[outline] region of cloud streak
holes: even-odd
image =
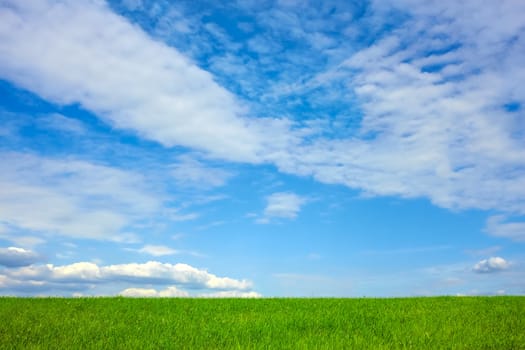
[[[509,220],[508,216],[504,215],[493,215],[488,218],[486,224],[485,228],[485,232],[493,236],[498,237],[502,237],[511,239],[515,241],[521,242],[525,241],[525,221],[513,221]]]
[[[102,240],[125,241],[137,239],[126,230],[137,220],[147,217],[162,206],[162,200],[146,185],[143,177],[139,174],[108,166],[72,159],[61,160],[33,155],[16,153],[4,153],[0,156],[5,160],[0,166],[0,220],[8,224],[6,236],[10,237],[9,232],[18,229],[37,233],[41,235],[57,235],[75,238],[88,238]]]
[[[215,81],[214,77],[173,47],[152,39],[142,30],[111,11],[105,2],[87,2],[35,0],[31,2],[6,1],[0,8],[0,76],[57,104],[78,103],[112,125],[158,142],[166,147],[184,146],[215,159],[245,162],[274,164],[281,172],[313,178],[323,183],[340,184],[359,190],[366,196],[396,196],[404,198],[426,198],[439,207],[455,209],[476,208],[525,215],[525,160],[523,110],[525,96],[519,82],[525,80],[525,34],[521,19],[525,14],[525,6],[520,2],[509,0],[479,5],[477,1],[448,2],[432,1],[423,4],[414,0],[370,1],[367,14],[358,19],[351,16],[360,9],[334,7],[337,23],[331,24],[315,15],[329,8],[307,11],[299,5],[276,6],[255,19],[269,32],[252,38],[245,43],[234,43],[220,27],[202,24],[205,31],[230,51],[209,60],[210,67],[233,69],[244,64],[243,59],[227,60],[235,50],[256,51],[266,72],[277,67],[287,73],[270,80],[270,86],[261,87],[248,69],[236,71],[246,88],[242,96],[236,96]],[[173,177],[181,183],[199,183],[210,188],[224,185],[231,174],[185,157],[173,165]],[[280,50],[263,44],[267,38],[277,41],[287,39],[301,43],[293,53],[274,58],[271,52]],[[91,213],[96,222],[105,222],[111,231],[122,229],[125,219],[119,214]],[[361,24],[373,32],[369,42],[353,47],[344,45]],[[263,221],[271,217],[294,218],[299,210],[282,210],[269,202]],[[310,120],[299,120],[297,107],[304,101],[314,106],[308,113]],[[330,40],[321,28],[335,28],[345,36]],[[180,32],[193,30],[175,10]],[[309,56],[324,57],[316,62],[316,71],[306,71]],[[352,115],[353,127],[349,130],[340,119],[341,115]],[[242,97],[263,96],[243,105]],[[386,14],[397,14],[396,21],[389,23]],[[352,18],[356,28],[342,26]],[[334,101],[342,101],[334,113],[331,108]],[[252,113],[271,117],[255,118]],[[303,69],[284,70],[291,66]],[[54,40],[58,32],[62,40]]]
[[[300,211],[302,206],[307,202],[306,198],[290,192],[278,192],[270,195],[266,198],[267,204],[264,210],[263,216],[257,219],[256,222],[261,223],[268,223],[272,219],[276,218],[287,219],[295,219]]]
[[[192,296],[188,292],[181,290],[174,286],[171,286],[162,290],[158,290],[150,288],[129,288],[120,292],[119,295],[127,297],[149,298],[154,297],[188,297]],[[243,291],[221,291],[217,292],[196,294],[196,297],[203,298],[260,298],[262,294],[252,291],[245,292]]]
[[[253,160],[255,150],[252,146],[257,139],[246,126],[246,122],[239,116],[244,112],[232,94],[218,85],[209,73],[199,68],[175,49],[150,39],[143,31],[109,10],[106,4],[100,1],[75,2],[71,1],[56,2],[44,0],[27,2],[7,1],[0,8],[0,74],[20,86],[35,92],[44,98],[59,104],[79,103],[112,125],[120,128],[133,130],[145,138],[157,141],[166,146],[183,145],[225,157],[240,160]],[[59,32],[61,40],[54,40]]]
[[[137,286],[144,285],[160,285],[184,287],[194,290],[239,291],[251,291],[252,283],[247,280],[239,280],[227,277],[221,277],[183,263],[173,264],[154,261],[144,263],[136,263],[101,266],[90,262],[80,262],[67,265],[56,266],[51,264],[25,266],[17,268],[8,268],[0,271],[0,290],[8,291],[13,290],[17,291],[34,292],[45,290],[84,290],[102,285],[112,285],[118,283],[125,283]]]
[[[184,155],[179,157],[177,162],[171,165],[171,174],[175,179],[178,185],[185,188],[189,187],[194,188],[206,189],[223,186],[233,175],[232,173],[223,169],[206,165],[200,161],[187,155]]]
[[[178,251],[169,247],[161,245],[145,245],[145,246],[137,250],[140,253],[142,253],[154,256],[159,256],[174,255],[179,253]]]

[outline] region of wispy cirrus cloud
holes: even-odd
[[[17,153],[3,153],[1,157],[5,160],[0,166],[0,209],[0,220],[8,224],[5,236],[9,238],[9,231],[24,230],[42,235],[59,235],[65,237],[120,241],[128,240],[134,235],[127,230],[136,220],[140,220],[150,215],[162,206],[162,200],[146,185],[142,176],[136,173],[81,160],[69,159],[62,160],[34,155]],[[13,234],[12,240],[17,240],[17,234]]]
[[[83,134],[87,132],[85,125],[79,121],[57,113],[56,113],[42,117],[39,121],[41,126],[69,133],[78,135]]]
[[[519,81],[525,79],[522,18],[525,13],[523,4],[511,0],[483,4],[471,0],[459,2],[373,1],[363,6],[332,4],[317,8],[296,4],[260,5],[261,14],[252,20],[268,30],[263,36],[243,37],[240,47],[224,28],[184,21],[191,17],[178,8],[165,28],[187,33],[205,31],[224,47],[221,51],[205,50],[192,56],[220,76],[220,67],[232,72],[232,67],[253,64],[266,79],[239,68],[237,80],[243,84],[236,96],[215,82],[212,75],[200,68],[177,49],[153,40],[142,30],[114,13],[103,3],[54,3],[41,0],[30,4],[10,3],[2,8],[0,73],[3,77],[56,103],[80,103],[106,121],[167,146],[184,145],[220,159],[275,164],[280,171],[301,176],[310,176],[323,183],[342,184],[372,196],[424,197],[441,207],[455,209],[474,208],[524,214],[525,185],[522,110],[525,100]],[[278,43],[285,38],[294,44],[284,56],[265,53],[259,37]],[[297,107],[306,103],[316,107],[307,111],[309,122],[297,121],[305,110]],[[241,54],[231,55],[237,50],[256,50],[259,60]],[[61,46],[51,39],[57,31],[64,34]],[[329,31],[343,33],[342,37],[328,38]],[[279,117],[253,118],[252,113]],[[362,25],[371,32],[363,35]]]
[[[281,218],[282,219],[295,219],[300,211],[302,206],[307,202],[307,198],[301,196],[291,192],[278,192],[270,195],[266,198],[267,203],[262,216],[255,220],[258,223],[269,223],[271,219]]]
[[[425,197],[441,207],[458,209],[463,208],[498,209],[524,214],[525,183],[524,160],[522,110],[508,109],[510,103],[524,104],[525,97],[515,77],[524,76],[525,70],[518,62],[525,60],[524,31],[519,18],[525,13],[523,6],[510,1],[479,6],[475,0],[451,4],[447,2],[417,3],[395,2],[391,4],[377,1],[375,9],[394,9],[409,16],[401,19],[395,30],[381,33],[372,45],[352,53],[344,60],[302,84],[297,91],[306,96],[318,89],[328,94],[336,93],[339,99],[350,99],[361,108],[362,116],[352,134],[342,138],[314,138],[309,144],[300,146],[273,159],[281,170],[289,173],[312,176],[322,182],[344,184],[374,196],[392,195],[404,197]],[[501,15],[496,19],[492,18],[495,12]]]
[[[140,253],[142,253],[154,256],[159,256],[174,255],[179,253],[179,251],[163,245],[145,245],[145,246],[137,250]]]
[[[253,109],[262,113],[282,113],[292,120],[296,118],[294,108],[308,101],[316,109],[299,112],[316,121],[328,114],[334,117],[319,124],[319,130],[306,136],[295,131],[293,122],[279,133],[293,135],[295,139],[265,154],[264,159],[277,165],[281,171],[297,175],[312,176],[321,182],[347,185],[371,196],[395,195],[408,198],[423,197],[442,207],[456,209],[468,208],[493,209],[524,213],[524,151],[520,141],[525,131],[521,122],[525,98],[515,77],[523,76],[525,72],[520,63],[524,58],[522,17],[525,13],[523,5],[511,0],[479,6],[476,1],[423,3],[403,0],[394,2],[372,1],[361,6],[327,3],[322,6],[298,4],[262,4],[254,21],[264,30],[246,42],[247,50],[255,50],[261,59],[253,61],[241,51],[209,56],[211,70],[219,76],[224,73],[245,84],[239,95],[251,97]],[[274,43],[284,41],[294,43],[276,60],[261,38]],[[269,74],[265,79],[253,78],[253,71],[262,76],[278,66],[282,74]],[[322,45],[326,29],[341,33]],[[252,63],[260,68],[242,69]],[[363,40],[348,46],[357,36]]]
[[[24,234],[20,233],[14,234],[14,227],[5,223],[0,223],[0,239],[3,239],[12,243],[19,247],[26,249],[31,249],[36,246],[45,242],[43,238],[37,236]]]
[[[231,172],[217,167],[209,166],[202,162],[188,155],[178,156],[178,161],[171,165],[171,174],[175,179],[178,185],[186,188],[188,187],[193,188],[206,189],[223,186],[230,178],[235,175]]]
[[[515,221],[511,220],[508,216],[504,215],[493,215],[488,218],[486,224],[485,228],[485,232],[493,236],[497,237],[501,237],[508,238],[520,242],[525,241],[525,221]]]

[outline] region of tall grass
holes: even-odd
[[[0,298],[0,349],[7,349],[525,349],[525,297],[454,297],[386,299],[145,299],[117,298]]]

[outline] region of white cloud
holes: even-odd
[[[0,248],[0,265],[8,267],[17,267],[30,265],[42,259],[40,255],[32,251],[21,248],[13,247],[9,247],[7,248]]]
[[[262,296],[261,294],[254,291],[245,292],[239,291],[219,291],[221,292],[205,293],[198,295],[199,297],[206,298],[261,298]]]
[[[493,215],[487,219],[485,228],[485,232],[493,236],[500,237],[508,238],[520,242],[525,241],[525,221],[509,221],[508,217],[504,215]]]
[[[429,295],[454,295],[458,293],[467,294],[492,295],[496,290],[504,289],[510,294],[522,294],[525,285],[524,270],[517,268],[511,268],[520,266],[522,261],[514,261],[510,262],[504,259],[505,263],[493,257],[492,259],[485,259],[475,264],[468,261],[459,261],[448,264],[423,267],[409,266],[401,270],[375,271],[368,269],[363,270],[354,276],[355,287],[353,295],[400,296]],[[464,293],[469,290],[477,290],[477,293]],[[479,271],[473,268],[476,264]],[[488,270],[494,273],[487,272],[481,273]],[[497,268],[504,268],[498,271]]]
[[[148,254],[154,256],[159,256],[174,255],[179,253],[178,251],[163,245],[145,245],[145,246],[139,249],[138,248],[138,252]]]
[[[119,293],[119,295],[127,297],[156,297],[158,296],[158,292],[154,289],[136,288],[127,288]]]
[[[180,290],[176,287],[174,286],[170,286],[158,292],[158,295],[161,297],[185,297],[189,296],[189,293],[185,291]]]
[[[251,50],[259,54],[265,55],[272,54],[276,54],[280,51],[282,51],[282,47],[277,43],[275,41],[260,35],[258,35],[248,40],[247,45]]]
[[[1,3],[0,12],[0,76],[51,101],[62,104],[79,103],[116,127],[133,130],[142,136],[159,142],[166,146],[183,145],[231,159],[244,160],[253,160],[257,149],[258,137],[247,127],[246,122],[241,116],[244,112],[232,94],[218,85],[210,74],[201,69],[173,48],[151,39],[143,31],[112,12],[104,1],[61,1],[39,0],[23,2],[9,0]]]
[[[176,283],[188,285],[197,288],[228,289],[250,289],[251,283],[245,280],[240,281],[224,277],[218,277],[203,270],[201,270],[185,264],[170,264],[151,261],[143,264],[131,264],[113,265],[102,268],[106,277],[113,279],[123,279],[132,281],[153,282]]]
[[[179,156],[178,162],[171,166],[171,173],[179,186],[183,187],[208,188],[223,186],[233,175],[232,173],[223,169],[208,166],[198,160],[187,155]]]
[[[258,223],[267,223],[272,218],[278,218],[295,219],[300,211],[303,204],[305,204],[307,200],[303,197],[293,193],[289,192],[278,192],[272,194],[266,198],[267,202],[263,217],[257,220]]]
[[[489,259],[485,259],[480,261],[473,266],[473,271],[479,273],[491,273],[501,271],[506,269],[511,265],[506,260],[500,257],[490,257]]]
[[[251,288],[251,282],[244,280],[238,280],[227,277],[219,277],[204,270],[196,268],[186,264],[179,263],[175,265],[153,261],[143,263],[136,263],[102,266],[89,262],[80,262],[68,265],[56,266],[51,264],[26,266],[16,269],[5,270],[4,273],[9,277],[19,281],[28,280],[43,282],[82,283],[106,283],[118,281],[123,281],[146,284],[156,283],[161,284],[179,284],[198,289],[239,290],[247,290]]]
[[[125,294],[141,294],[147,296],[186,296],[186,292],[178,289],[182,286],[192,290],[201,291],[237,291],[239,296],[245,293],[250,294],[252,286],[250,281],[217,276],[206,271],[186,264],[173,264],[150,261],[146,263],[135,263],[101,266],[91,262],[80,262],[67,265],[57,266],[51,264],[22,266],[17,268],[5,268],[0,271],[0,289],[3,293],[12,291],[32,294],[41,293],[52,290],[61,293],[71,291],[109,290],[114,287],[124,284],[130,285]],[[163,290],[152,292],[151,285],[167,286]]]
[[[133,233],[123,232],[125,233],[120,233],[108,239],[115,242],[131,244],[140,243],[142,240],[140,236],[134,233]],[[94,237],[90,237],[88,238],[92,238]]]
[[[120,292],[119,295],[129,297],[189,297],[189,293],[185,291],[179,289],[175,286],[170,286],[165,289],[158,291],[154,289],[138,288],[128,288]]]
[[[127,297],[190,297],[191,295],[186,291],[181,290],[174,286],[170,286],[165,289],[161,290],[157,290],[152,288],[128,288],[120,292],[119,295]],[[205,293],[201,293],[194,296],[204,298],[259,298],[263,296],[257,292],[251,291],[220,291],[219,292]]]
[[[42,126],[53,129],[70,133],[75,134],[83,134],[86,132],[86,128],[83,123],[78,120],[70,118],[60,114],[55,113],[38,119],[39,124]]]
[[[17,233],[9,234],[9,231],[24,230],[46,235],[59,235],[77,238],[89,238],[105,240],[124,241],[136,240],[135,236],[127,231],[127,227],[133,224],[134,220],[144,218],[158,210],[162,204],[160,196],[149,190],[142,176],[133,172],[73,159],[60,160],[19,153],[4,153],[0,155],[4,161],[0,164],[0,221],[8,224],[6,238],[13,241],[20,241]]]
[[[132,11],[143,8],[143,4],[142,0],[123,0],[122,3],[125,7]]]
[[[310,79],[311,71],[296,69],[283,75],[290,85],[272,81],[262,87],[249,77],[250,69],[239,69],[246,96],[252,97],[266,116],[274,94],[287,95],[286,103],[277,104],[279,115],[286,114],[288,103],[303,96],[321,110],[334,101],[343,101],[361,109],[363,114],[357,130],[348,130],[348,135],[339,137],[337,124],[299,129],[295,123],[284,118],[250,119],[234,96],[214,82],[213,77],[182,56],[177,50],[150,38],[138,28],[110,11],[104,2],[45,1],[19,2],[11,0],[0,6],[0,73],[2,77],[57,103],[79,103],[116,127],[135,130],[139,135],[159,142],[166,146],[184,145],[226,160],[274,163],[282,172],[311,177],[325,183],[341,184],[362,190],[365,195],[392,195],[408,198],[423,197],[442,207],[490,209],[525,214],[525,151],[521,141],[525,132],[522,109],[516,112],[505,111],[504,105],[510,103],[525,105],[525,96],[520,82],[525,80],[524,28],[525,4],[514,0],[487,2],[480,6],[477,0],[454,1],[377,0],[372,2],[369,15],[354,24],[372,30],[379,38],[372,46],[355,52],[355,45],[342,46],[327,63],[331,66]],[[345,40],[328,44],[319,28],[332,25],[325,21],[307,21],[292,10],[276,8],[257,17],[258,23],[287,38],[306,40],[327,58],[326,45],[344,45]],[[231,71],[232,65],[269,66],[275,71],[276,61],[265,55],[264,60],[245,60],[227,54],[222,65]],[[392,7],[408,14],[392,31],[378,31]],[[296,52],[279,58],[290,60],[280,67],[300,66],[313,55]],[[339,114],[354,114],[354,110],[342,110]],[[222,60],[211,57],[212,65]]]
[[[200,216],[199,214],[195,212],[187,213],[181,213],[179,209],[174,208],[172,209],[166,209],[165,212],[166,217],[170,220],[176,222],[191,221],[196,219]]]
[[[11,242],[20,247],[27,248],[32,248],[37,245],[41,244],[45,242],[42,238],[34,236],[24,235],[19,233],[15,234],[12,233],[13,227],[4,223],[0,222],[0,238]]]
[[[0,237],[17,245],[22,247],[31,248],[46,242],[43,238],[34,236],[30,236],[10,233],[10,231],[6,231],[4,234],[0,233]]]
[[[525,96],[518,82],[525,77],[525,68],[519,62],[525,61],[524,32],[521,19],[525,14],[525,6],[512,1],[491,2],[479,7],[478,1],[442,2],[397,1],[398,9],[412,14],[409,20],[370,46],[352,55],[346,60],[308,82],[313,87],[339,92],[340,99],[353,97],[364,113],[359,128],[351,137],[334,140],[319,138],[274,159],[282,171],[314,177],[321,182],[342,184],[363,190],[366,195],[394,195],[404,197],[427,197],[436,205],[448,208],[480,208],[525,213],[525,150],[521,141],[525,131],[522,112],[508,112],[503,105],[512,101],[525,105]],[[390,8],[393,4],[377,1],[378,7]],[[341,84],[348,86],[350,90],[341,89]]]

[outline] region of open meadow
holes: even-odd
[[[170,298],[141,299],[129,298],[0,298],[0,349],[223,349],[525,349],[525,297],[449,297],[382,299],[280,299],[210,299]]]

